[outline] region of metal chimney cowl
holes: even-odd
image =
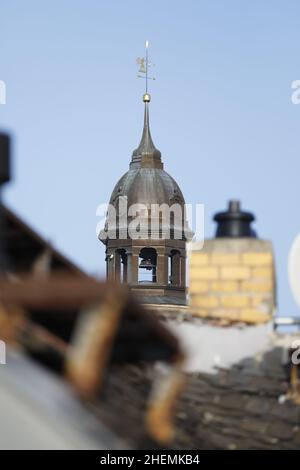
[[[249,212],[245,212],[241,210],[241,205],[239,200],[230,200],[228,206],[228,210],[224,212],[220,212],[214,215],[214,219],[217,223],[216,238],[242,238],[246,237],[251,238],[257,238],[256,232],[252,229],[251,224],[255,219],[255,216]]]

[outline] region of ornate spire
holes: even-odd
[[[141,166],[148,167],[163,168],[163,165],[161,161],[161,153],[155,146],[152,140],[149,122],[149,105],[151,98],[150,94],[148,92],[148,80],[155,80],[155,78],[148,75],[148,69],[151,64],[148,59],[148,41],[146,41],[146,57],[138,58],[136,62],[140,65],[139,72],[144,75],[138,75],[139,78],[145,78],[145,94],[143,95],[144,109],[144,124],[142,136],[140,143],[137,149],[133,151],[130,167],[134,167]]]

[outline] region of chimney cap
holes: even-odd
[[[213,220],[217,222],[216,238],[223,237],[236,238],[245,237],[256,238],[256,232],[252,229],[251,224],[255,219],[255,217],[252,213],[243,211],[241,209],[241,204],[239,200],[233,199],[229,201],[227,211],[220,212],[214,215]]]

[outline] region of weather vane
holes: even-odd
[[[147,39],[145,46],[146,50],[145,57],[138,57],[136,61],[139,66],[139,71],[138,69],[139,74],[136,76],[139,78],[144,78],[145,80],[145,88],[144,101],[150,101],[150,95],[148,92],[148,80],[155,80],[155,77],[150,77],[148,73],[148,69],[152,66],[154,66],[154,64],[149,61],[148,56],[148,52],[149,42]]]

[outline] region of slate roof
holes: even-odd
[[[228,370],[220,370],[215,374],[199,373],[186,375],[186,385],[176,413],[176,435],[171,448],[178,449],[294,449],[300,448],[300,407],[291,402],[280,399],[287,392],[288,384],[286,371],[282,364],[283,348],[275,348],[260,358],[250,358],[242,361]],[[108,378],[104,391],[99,398],[94,410],[112,429],[126,440],[133,447],[152,447],[141,433],[143,412],[146,406],[146,398],[150,391],[150,383],[155,371],[142,367],[130,366],[121,370],[116,369]],[[122,413],[122,421],[118,418]]]
[[[297,449],[300,445],[300,407],[289,401],[282,400],[288,389],[287,372],[282,364],[283,348],[275,348],[265,353],[262,358],[250,358],[242,361],[228,370],[220,370],[216,375],[206,374],[193,374],[188,376],[186,389],[180,404],[180,410],[177,414],[178,434],[175,443],[175,447],[185,447],[223,449]]]

